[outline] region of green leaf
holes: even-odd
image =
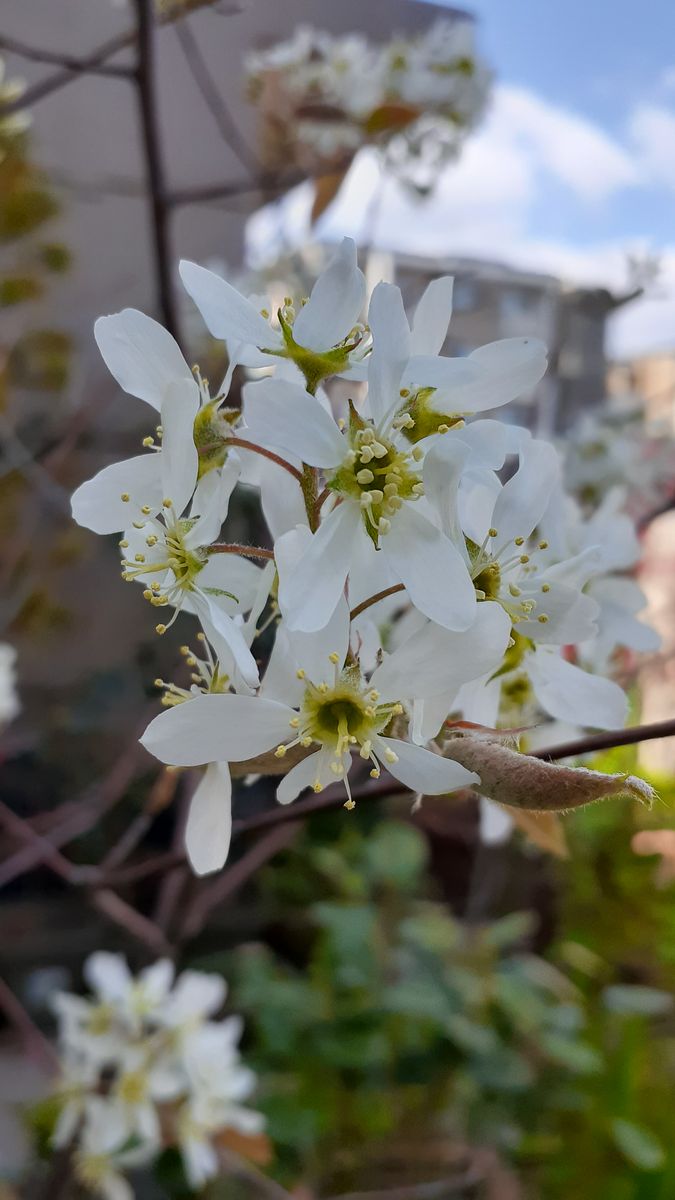
[[[670,1012],[673,1007],[673,997],[668,993],[651,987],[635,985],[613,985],[604,989],[603,996],[604,1005],[611,1011],[620,1014],[628,1015],[653,1016],[663,1015]]]
[[[383,822],[366,843],[366,864],[369,874],[374,882],[388,884],[398,888],[408,890],[417,883],[425,865],[427,854],[426,843],[422,835],[411,826],[396,822]]]
[[[618,1118],[612,1121],[611,1130],[615,1144],[628,1161],[640,1169],[648,1171],[658,1170],[665,1164],[666,1158],[664,1148],[655,1136],[648,1130],[627,1120]]]

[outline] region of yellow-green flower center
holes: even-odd
[[[337,655],[330,655],[330,659],[335,665],[335,678],[332,686],[324,682],[317,685],[308,680],[302,702],[296,716],[291,719],[290,724],[297,734],[290,742],[280,744],[275,751],[276,757],[283,758],[291,747],[298,745],[307,748],[316,745],[326,752],[326,759],[334,776],[346,778],[348,767],[347,755],[357,748],[360,757],[373,762],[372,777],[380,777],[380,767],[373,746],[394,717],[404,712],[400,702],[379,704],[379,692],[364,681],[358,666],[348,666],[339,672],[337,666]],[[382,755],[387,762],[396,762],[396,754],[387,748]],[[313,786],[315,791],[321,792],[323,785],[318,773]],[[300,670],[297,677],[305,679],[305,672]]]
[[[392,519],[405,501],[416,501],[424,491],[420,472],[417,468],[414,452],[399,449],[392,441],[378,434],[372,425],[361,422],[359,427],[350,426],[350,450],[335,474],[328,481],[328,486],[335,492],[359,502],[366,531],[377,547],[380,537],[389,531]]]

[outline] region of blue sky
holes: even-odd
[[[622,314],[613,335],[618,354],[675,346],[675,6],[671,0],[563,0],[475,0],[469,5],[479,21],[479,43],[496,72],[497,84],[492,113],[478,138],[487,138],[494,149],[511,143],[513,171],[517,169],[520,149],[529,173],[518,200],[509,184],[508,155],[502,172],[496,171],[495,185],[514,218],[518,256],[571,277],[621,285],[621,261],[627,249],[647,247],[661,254],[662,277],[652,297]],[[569,162],[552,162],[550,153],[570,138]],[[564,116],[574,117],[578,125],[565,128]],[[574,171],[575,144],[579,146],[578,173]]]

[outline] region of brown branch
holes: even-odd
[[[261,547],[255,547],[234,543],[212,543],[208,549],[208,553],[218,553],[235,554],[250,558],[262,558],[270,561],[274,559],[274,551]]]
[[[61,67],[66,72],[78,74],[92,74],[113,77],[131,77],[132,67],[110,64],[104,60],[121,48],[119,37],[108,42],[91,56],[83,59],[31,46],[15,38],[1,34],[0,39],[0,49],[34,62],[42,63]]]
[[[145,945],[155,954],[172,956],[172,948],[161,929],[157,925],[134,908],[113,891],[109,889],[102,889],[94,892],[91,897],[91,903],[102,913],[125,930],[133,937]]]
[[[107,776],[81,793],[76,802],[68,801],[62,807],[64,815],[60,823],[53,825],[47,838],[39,843],[33,840],[0,864],[0,888],[18,876],[36,867],[56,849],[74,840],[90,830],[104,814],[119,801],[135,773],[141,749],[135,736],[124,753],[120,756]],[[92,868],[73,867],[74,877],[71,882],[90,880]],[[145,713],[137,731],[140,735],[147,722],[148,717]]]
[[[287,471],[302,485],[303,476],[301,471],[294,467],[286,460],[272,451],[247,440],[239,438],[226,438],[226,445],[246,449],[265,457]]]
[[[34,1058],[52,1074],[59,1066],[58,1056],[49,1042],[38,1028],[21,1002],[6,982],[0,977],[0,1007],[9,1021],[22,1037],[27,1054]]]
[[[240,859],[226,870],[208,887],[199,893],[187,913],[178,935],[181,941],[195,936],[201,931],[212,909],[230,899],[248,880],[258,869],[291,843],[299,831],[301,822],[297,820],[274,829],[265,837],[256,842]]]
[[[350,611],[350,620],[354,620],[359,615],[370,607],[389,596],[405,590],[404,584],[396,584],[384,589],[363,601]]]
[[[129,68],[102,71],[101,69],[109,58],[135,41],[135,33],[121,35],[106,42],[88,56],[76,61],[71,59],[69,65],[64,65],[56,72],[39,81],[12,100],[0,105],[0,117],[4,118],[24,109],[31,107],[38,102],[82,75],[91,74],[111,74],[129,76]]]
[[[675,718],[664,721],[641,725],[631,728],[608,731],[590,735],[556,746],[530,752],[531,756],[553,761],[568,757],[577,757],[585,754],[667,737],[675,736]]]
[[[234,122],[213,78],[198,41],[188,21],[176,24],[175,31],[185,58],[193,78],[212,116],[222,138],[234,153],[243,167],[255,177],[260,171],[260,164],[250,152],[247,143]]]
[[[145,153],[151,217],[157,302],[163,324],[175,339],[179,342],[179,321],[172,280],[172,260],[169,225],[170,211],[166,201],[166,189],[160,139],[160,127],[156,93],[155,70],[154,21],[153,0],[134,0],[137,17],[137,44],[138,56],[134,76],[136,82],[143,144]]]

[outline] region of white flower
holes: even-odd
[[[173,337],[158,323],[137,310],[126,309],[119,313],[99,318],[95,325],[95,336],[102,355],[111,373],[125,391],[145,401],[159,416],[158,442],[151,436],[143,440],[147,453],[107,467],[77,489],[72,498],[73,516],[78,523],[100,534],[122,531],[133,521],[160,512],[164,500],[170,500],[176,513],[181,514],[194,493],[199,476],[226,457],[223,449],[200,457],[195,440],[206,446],[222,435],[217,410],[218,401],[211,401],[206,384],[192,373]]]
[[[257,593],[260,571],[237,555],[209,553],[227,513],[230,496],[239,476],[239,461],[230,461],[214,477],[213,485],[201,490],[202,511],[198,516],[182,517],[168,504],[158,517],[146,516],[127,530],[121,544],[124,553],[123,578],[128,581],[134,580],[144,585],[144,597],[155,607],[170,606],[175,611],[168,623],[159,623],[157,633],[164,633],[180,611],[186,611],[197,615],[207,633],[225,642],[245,682],[252,687],[258,683],[258,670],[235,614],[242,616],[252,606]]]
[[[218,1156],[212,1142],[213,1135],[227,1128],[246,1134],[260,1133],[265,1122],[260,1114],[243,1106],[241,1102],[250,1096],[256,1084],[255,1075],[241,1063],[235,1044],[241,1035],[241,1021],[237,1018],[231,1018],[217,1026],[211,1025],[203,1027],[190,1038],[184,1053],[184,1063],[189,1083],[189,1098],[178,1113],[177,1124],[178,1141],[189,1183],[194,1188],[199,1188],[218,1173]]]
[[[250,349],[259,353],[254,362],[273,363],[280,358],[290,358],[302,372],[313,391],[322,378],[344,372],[352,362],[363,355],[365,331],[359,320],[365,299],[365,279],[357,264],[355,243],[346,237],[332,260],[318,278],[307,301],[297,312],[290,301],[278,310],[279,329],[271,324],[269,310],[261,312],[222,278],[196,264],[184,261],[180,265],[181,278],[188,292],[199,309],[212,335],[226,341],[231,361],[244,361]]]
[[[90,1096],[86,1108],[85,1120],[79,1142],[73,1156],[75,1175],[79,1182],[92,1193],[106,1200],[133,1200],[133,1190],[121,1172],[127,1168],[144,1165],[157,1155],[159,1148],[156,1142],[143,1142],[131,1149],[124,1148],[128,1140],[128,1131],[114,1104],[101,1096]]]
[[[53,1004],[59,1023],[59,1036],[66,1049],[98,1062],[114,1061],[127,1034],[140,1031],[144,1021],[151,1020],[163,1009],[173,980],[173,967],[169,960],[159,960],[150,967],[143,970],[137,978],[132,975],[124,958],[101,950],[90,956],[85,965],[84,976],[95,997],[93,1001],[67,993],[56,993]]]
[[[180,765],[212,764],[194,799],[189,821],[188,850],[193,865],[199,873],[221,867],[228,850],[231,824],[228,762],[242,762],[273,750],[281,760],[295,745],[312,751],[286,774],[276,790],[279,803],[289,803],[307,786],[318,792],[333,781],[344,780],[350,808],[352,804],[348,779],[353,753],[371,764],[371,776],[379,777],[382,765],[397,779],[416,793],[443,794],[477,781],[477,777],[429,750],[396,736],[387,728],[417,696],[433,696],[447,689],[453,679],[455,693],[466,680],[501,662],[509,634],[509,625],[497,605],[485,605],[474,630],[459,637],[429,624],[410,647],[405,643],[366,678],[348,651],[348,612],[342,603],[327,629],[318,635],[293,633],[280,626],[260,696],[205,695],[181,704],[152,720],[141,740],[147,749],[162,761]]]

